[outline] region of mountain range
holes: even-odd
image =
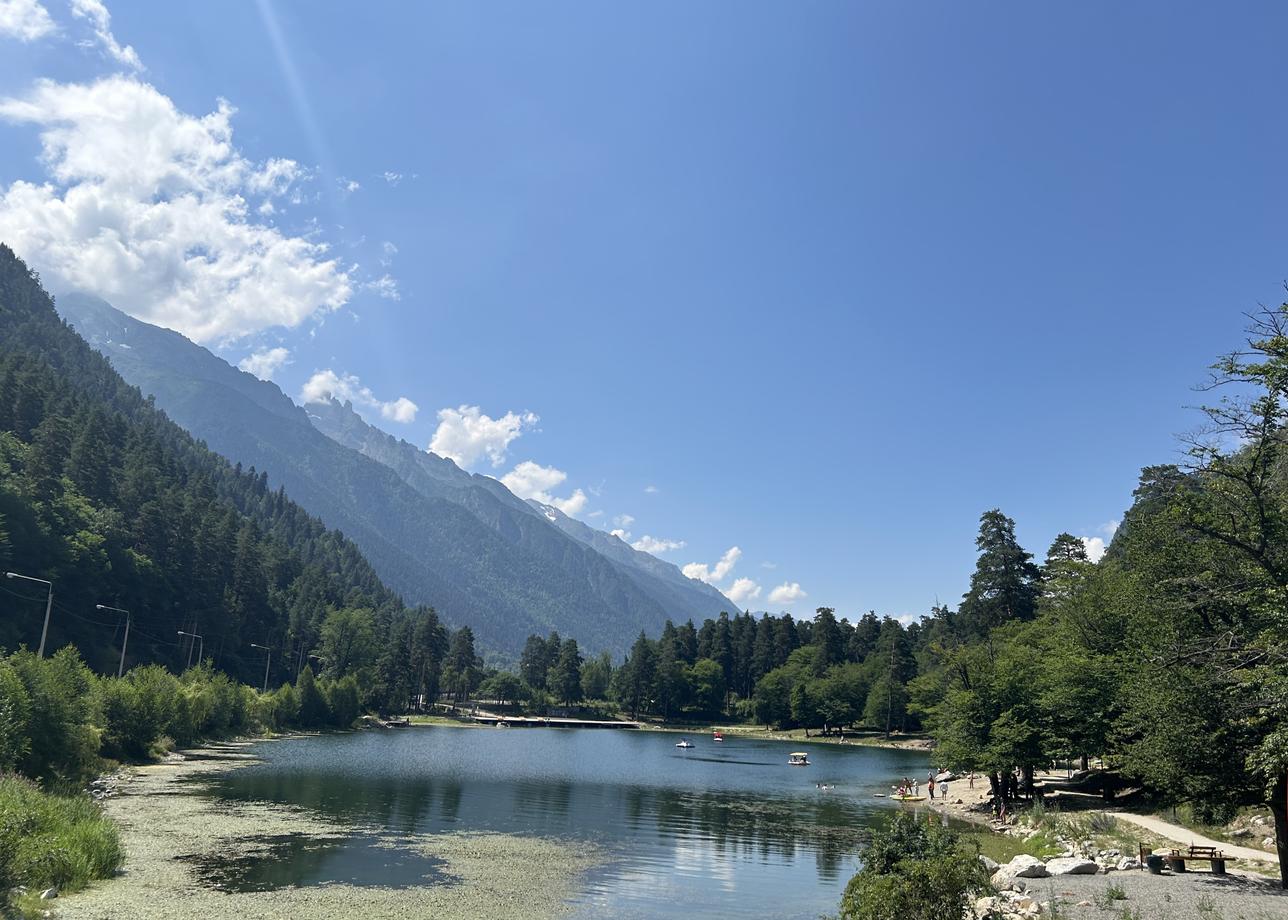
[[[471,626],[482,646],[506,659],[518,655],[528,634],[555,631],[577,638],[589,651],[623,652],[642,630],[656,635],[666,620],[702,619],[738,609],[714,587],[684,576],[677,567],[571,518],[551,506],[520,499],[494,478],[467,472],[452,461],[398,439],[367,423],[349,404],[333,400],[299,407],[275,385],[238,369],[180,334],[134,319],[97,297],[73,293],[60,296],[55,303],[62,317],[175,422],[229,460],[265,473],[299,505],[354,541],[384,582],[411,603],[433,605],[449,624]]]

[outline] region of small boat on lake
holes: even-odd
[[[897,801],[904,802],[917,802],[926,800],[926,796],[920,795],[896,795],[889,797]]]
[[[675,746],[678,748],[686,749],[695,747],[694,744],[686,739],[682,739],[681,741],[677,742]]]
[[[791,752],[789,756],[788,764],[794,766],[808,766],[809,764],[806,752]]]
[[[718,729],[713,732],[713,742],[722,742],[725,740],[723,734]]]

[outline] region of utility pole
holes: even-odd
[[[52,610],[52,582],[42,579],[11,572],[5,572],[6,577],[12,579],[20,579],[45,584],[48,590],[47,604],[38,653],[38,657],[44,658],[47,634]]]
[[[118,679],[123,675],[123,671],[127,647],[131,621],[131,615],[129,611],[123,609],[101,604],[97,604],[95,609],[102,610],[108,610],[125,614],[127,618],[126,626],[118,669]]]
[[[271,661],[271,648],[254,643],[250,643],[251,647],[260,649],[266,651],[266,661],[263,688],[263,693],[267,692],[268,681],[269,677],[269,669]]]
[[[182,636],[187,636],[194,640],[197,640],[200,644],[199,649],[198,662],[199,666],[204,657],[204,638],[197,634],[179,630],[178,634]],[[192,648],[190,643],[189,653],[186,668],[187,669],[191,667],[191,656]]]

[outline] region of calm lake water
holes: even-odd
[[[354,827],[353,838],[276,841],[267,858],[198,867],[214,885],[248,890],[339,881],[387,885],[452,883],[437,874],[437,862],[387,845],[392,835],[462,831],[491,831],[594,843],[608,853],[611,861],[585,875],[574,900],[578,916],[654,917],[815,917],[835,910],[867,829],[899,807],[874,796],[903,775],[925,777],[929,759],[920,752],[731,739],[717,745],[708,735],[694,734],[694,749],[676,749],[677,734],[604,730],[418,728],[401,731],[343,734],[262,744],[255,749],[265,762],[201,781],[206,793],[225,799],[265,801],[302,807]],[[808,750],[810,767],[787,766],[789,750]]]

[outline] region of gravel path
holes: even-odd
[[[1124,812],[1108,812],[1118,819],[1142,827],[1158,835],[1182,844],[1216,848],[1223,851],[1229,857],[1271,863],[1275,865],[1278,861],[1276,855],[1265,851],[1231,844],[1206,838],[1189,829],[1153,817]]]
[[[1104,875],[1062,876],[1054,878],[1029,880],[1029,895],[1040,902],[1056,899],[1059,903],[1058,917],[1106,920],[1129,917],[1133,920],[1281,920],[1288,917],[1288,893],[1279,888],[1277,882],[1267,878],[1231,874],[1223,877],[1200,872],[1155,875],[1142,871],[1124,871]],[[1111,885],[1120,888],[1127,898],[1112,900],[1107,896]]]

